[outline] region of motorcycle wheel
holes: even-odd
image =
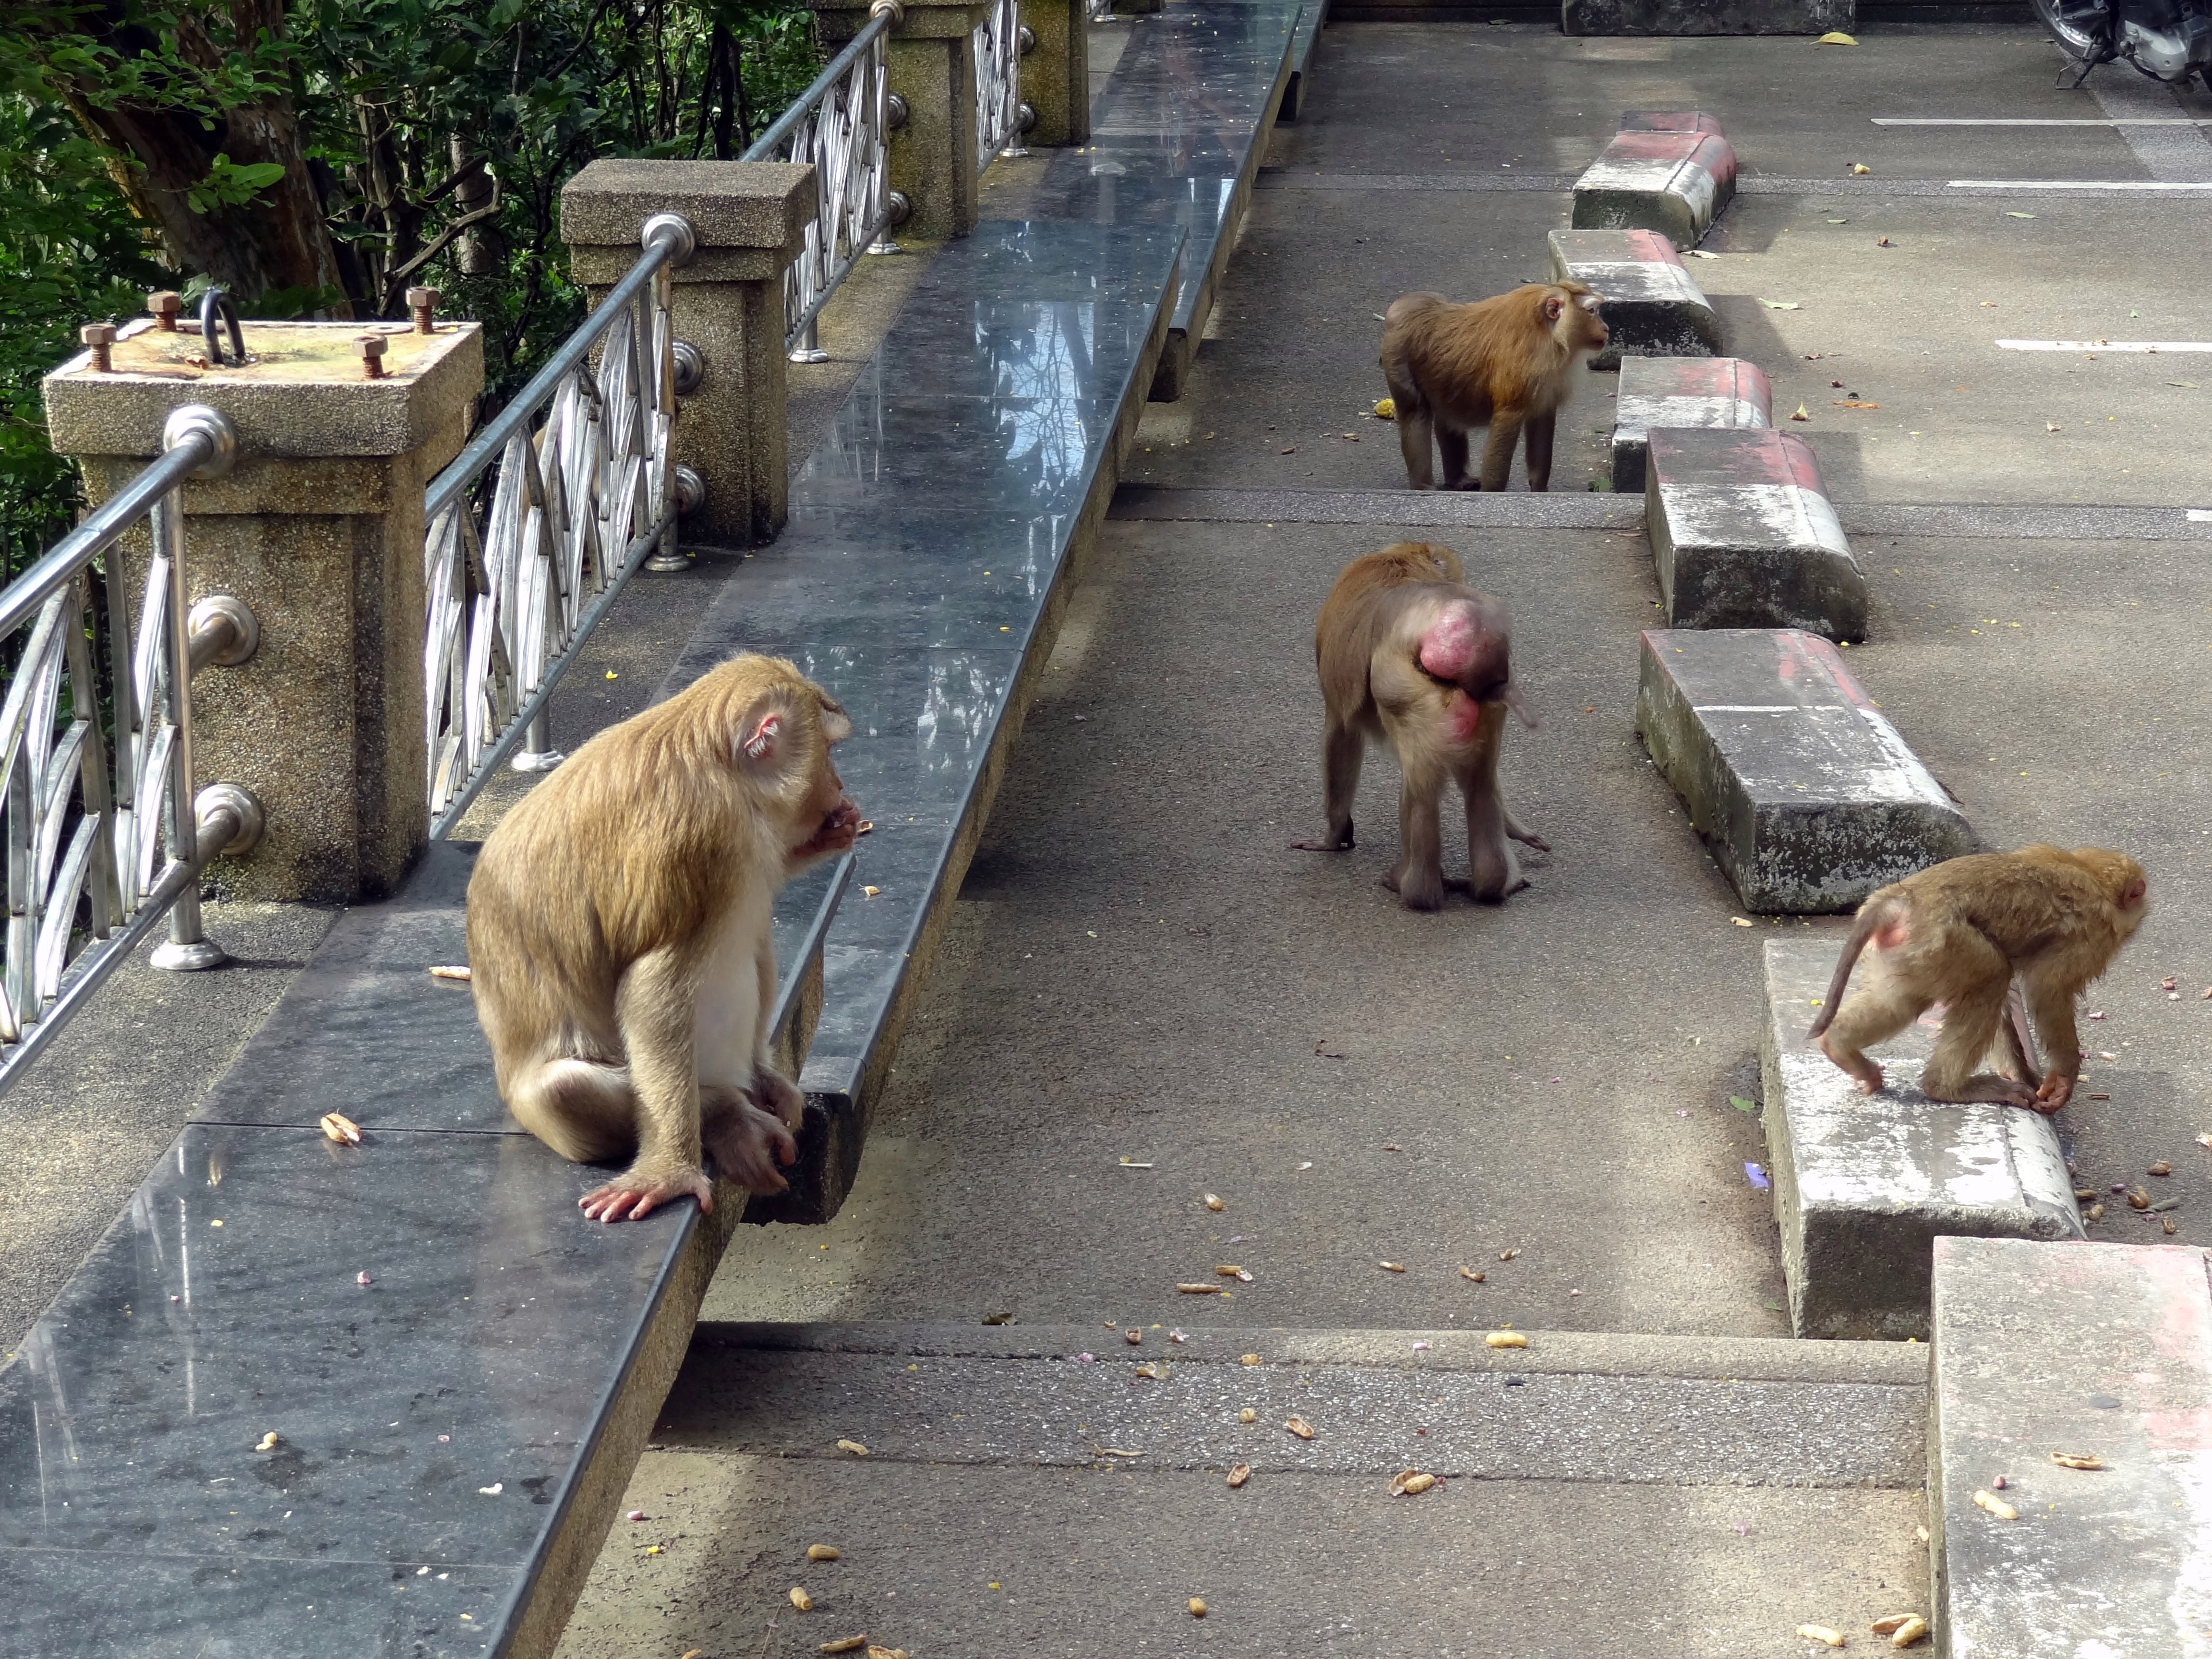
[[[2031,7],[2037,19],[2070,58],[2081,61],[2103,57],[2105,47],[2101,25],[2105,16],[2104,7],[2095,4],[2069,6],[2062,0],[2031,0]]]

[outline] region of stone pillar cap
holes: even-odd
[[[895,38],[954,38],[969,33],[991,11],[994,0],[901,0],[902,15],[891,30]],[[811,6],[819,18],[824,38],[833,42],[848,40],[868,22],[875,0],[811,0]]]
[[[768,250],[787,262],[804,247],[804,228],[817,215],[818,178],[811,164],[629,158],[595,160],[568,180],[561,197],[561,236],[570,246],[639,247],[643,224],[654,212],[679,214],[693,226],[698,248]]]
[[[163,427],[172,410],[185,403],[211,405],[233,422],[242,454],[252,458],[387,457],[410,453],[451,427],[483,388],[482,326],[475,322],[441,323],[427,336],[402,323],[246,321],[242,328],[248,362],[205,367],[204,342],[197,332],[164,332],[143,318],[125,328],[112,349],[112,372],[94,370],[89,353],[80,354],[45,378],[43,387],[52,446],[58,453],[153,458],[161,453]],[[360,339],[372,332],[385,338],[384,374],[373,380],[363,373]]]

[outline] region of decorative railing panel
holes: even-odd
[[[889,91],[886,39],[899,13],[892,0],[878,0],[868,23],[786,113],[744,154],[744,161],[812,163],[819,174],[816,219],[806,227],[804,249],[786,271],[783,295],[787,349],[798,361],[820,361],[823,356],[815,343],[817,313],[864,252],[896,252],[896,246],[878,240],[885,228],[905,217],[905,198],[888,188],[889,133],[904,121],[905,104]]]
[[[258,835],[259,811],[246,792],[224,785],[194,803],[190,682],[192,652],[184,612],[182,483],[198,471],[227,469],[236,447],[229,424],[214,410],[191,404],[174,412],[165,434],[165,453],[0,595],[0,648],[14,661],[0,708],[0,834],[6,846],[8,915],[0,989],[0,1090],[5,1090],[138,942],[167,917],[173,937],[156,965],[191,969],[225,959],[201,937],[198,883],[208,859]],[[131,592],[117,543],[142,522],[150,526],[151,551],[143,589]]]
[[[671,460],[677,377],[671,269],[690,257],[693,233],[679,216],[659,214],[646,224],[644,255],[546,367],[430,486],[426,495],[425,732],[433,838],[448,834],[496,767],[528,737],[538,764],[554,761],[544,736],[543,708],[583,641],[657,543],[672,556],[680,471]]]
[[[1023,125],[1019,84],[1019,63],[1022,51],[1018,0],[995,0],[988,16],[972,32],[976,91],[977,166],[980,173],[1002,151],[1017,146]]]

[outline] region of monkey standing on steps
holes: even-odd
[[[1534,726],[1510,677],[1509,621],[1503,604],[1465,585],[1461,561],[1448,546],[1402,542],[1354,560],[1340,574],[1321,611],[1316,635],[1316,660],[1324,698],[1325,839],[1293,844],[1297,850],[1334,851],[1354,846],[1352,808],[1368,738],[1387,740],[1401,767],[1401,860],[1383,879],[1409,908],[1433,910],[1442,904],[1440,799],[1447,782],[1456,782],[1465,799],[1473,896],[1494,902],[1526,885],[1506,837],[1548,851],[1547,843],[1520,826],[1501,804],[1497,770],[1507,708]]]
[[[2136,860],[2116,851],[2033,845],[2012,854],[1970,854],[1942,862],[1878,890],[1863,904],[1810,1036],[1869,1095],[1883,1086],[1883,1069],[1863,1051],[1899,1031],[1938,1000],[1945,1005],[1942,1029],[1920,1085],[1929,1099],[1950,1102],[1999,1101],[2053,1114],[2067,1103],[2080,1071],[2075,997],[2103,973],[2147,915],[2147,878]],[[1997,1037],[2017,979],[2050,1060],[2038,1084],[2033,1053],[2015,1021],[2008,1040],[2024,1080],[1974,1072]],[[1847,1001],[1843,995],[1862,952],[1871,945],[1877,957]]]
[[[1525,430],[1528,487],[1537,493],[1548,490],[1557,412],[1571,394],[1575,372],[1607,344],[1610,333],[1600,317],[1601,297],[1580,282],[1528,284],[1488,300],[1457,306],[1432,293],[1407,294],[1388,307],[1380,362],[1391,394],[1410,486],[1418,491],[1432,488],[1431,438],[1442,453],[1445,489],[1505,489],[1516,444]],[[1479,486],[1468,477],[1468,431],[1488,427]]]
[[[630,1169],[579,1200],[587,1217],[608,1222],[638,1218],[685,1194],[713,1208],[702,1152],[712,1152],[720,1175],[759,1194],[786,1189],[775,1164],[793,1163],[805,1098],[769,1062],[769,1019],[778,986],[769,924],[774,896],[793,874],[854,843],[860,821],[829,754],[852,730],[844,711],[787,661],[749,654],[719,665],[673,698],[596,735],[512,809],[484,843],[469,886],[466,919],[473,995],[494,1054],[500,1095],[521,1124],[562,1156],[580,1163],[634,1156]]]

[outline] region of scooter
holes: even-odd
[[[2079,68],[2061,73],[2061,84],[2077,87],[2098,64],[2124,58],[2143,74],[2168,83],[2185,83],[2194,75],[2202,75],[2212,86],[2212,0],[2030,0],[2035,15]]]

